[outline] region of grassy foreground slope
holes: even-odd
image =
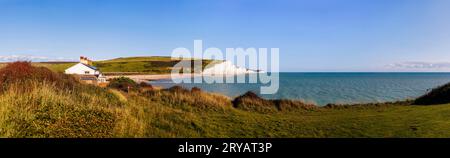
[[[163,90],[142,90],[138,89],[127,92],[112,88],[102,88],[81,84],[69,76],[50,72],[43,68],[36,68],[23,63],[15,63],[0,70],[0,137],[7,137],[450,137],[450,105],[417,106],[394,103],[354,106],[328,107],[317,107],[296,101],[280,100],[265,100],[249,93],[233,100],[221,95],[206,93],[198,89],[186,90],[179,87]]]

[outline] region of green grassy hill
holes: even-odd
[[[98,61],[94,62],[94,66],[98,67],[100,70],[106,74],[124,73],[149,74],[167,74],[171,73],[172,68],[176,64],[180,62],[180,60],[173,60],[169,57],[162,57],[157,56],[153,57],[138,57],[120,58],[109,60],[102,61]],[[203,67],[212,62],[211,60],[202,60]],[[196,59],[183,59],[188,60],[194,61]]]
[[[112,74],[169,74],[174,66],[176,64],[181,60],[172,60],[171,57],[153,56],[151,57],[133,57],[119,58],[108,60],[98,61],[94,61],[93,65],[99,68],[105,75]],[[64,70],[76,64],[78,62],[41,62],[37,63],[33,63],[33,65],[46,67],[54,71],[59,72],[64,72]],[[202,62],[204,67],[212,62],[211,60],[203,60]],[[5,63],[1,64],[0,63],[0,67],[5,65]],[[184,59],[187,60],[198,60],[196,59]]]
[[[450,105],[416,106],[406,102],[348,106],[335,106],[319,107],[308,105],[298,101],[282,100],[266,100],[250,93],[235,99],[220,95],[203,92],[199,89],[187,90],[179,87],[163,90],[142,90],[138,89],[126,92],[113,88],[102,88],[78,83],[69,76],[61,74],[51,73],[43,68],[33,68],[22,64],[0,70],[0,137],[412,137],[450,137]]]

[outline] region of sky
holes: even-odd
[[[203,48],[216,47],[222,50],[226,48],[280,48],[280,71],[299,72],[347,72],[360,71],[364,72],[393,71],[450,71],[450,1],[446,0],[0,0],[0,61],[23,60],[27,59],[36,61],[53,60],[77,60],[80,55],[87,56],[95,60],[99,60],[131,56],[170,56],[174,48],[183,47],[192,49],[194,40],[203,40]]]

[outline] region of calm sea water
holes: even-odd
[[[450,82],[450,73],[280,73],[280,86],[277,94],[265,95],[261,96],[269,99],[295,99],[313,102],[319,105],[325,105],[328,103],[358,103],[377,102],[396,101],[414,98],[426,93],[430,89],[444,84]],[[219,84],[179,84],[187,88],[198,87],[206,91],[220,93],[231,97],[235,97],[249,91],[259,93],[261,84],[253,84],[243,83],[227,84],[223,83]],[[166,87],[170,87],[175,85],[169,80],[151,81],[150,84]]]

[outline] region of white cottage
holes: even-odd
[[[66,74],[77,75],[80,79],[81,80],[87,83],[91,83],[94,84],[98,83],[102,83],[106,82],[106,76],[105,78],[99,70],[99,69],[93,66],[92,65],[92,61],[90,60],[86,57],[81,56],[80,59],[80,63],[77,64],[65,70],[65,72]]]

